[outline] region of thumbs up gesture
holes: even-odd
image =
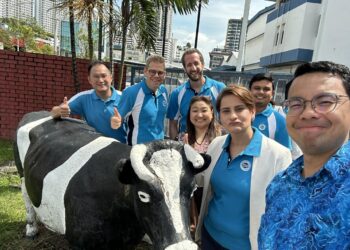
[[[113,129],[117,129],[121,126],[122,120],[122,118],[118,111],[116,107],[114,107],[114,114],[111,118],[111,126]]]
[[[70,114],[70,109],[68,104],[67,97],[64,97],[63,102],[59,107],[60,107],[60,113],[61,117],[68,117]]]

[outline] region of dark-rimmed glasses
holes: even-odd
[[[312,109],[317,113],[321,114],[325,114],[334,111],[339,103],[342,101],[342,98],[348,98],[345,102],[349,100],[349,96],[345,95],[340,95],[333,93],[323,93],[313,97],[312,100],[306,100],[300,97],[293,97],[289,99],[284,102],[284,109],[288,116],[296,116],[301,114],[304,110],[307,102],[310,102],[311,104]]]
[[[148,69],[148,71],[151,77],[155,76],[156,74],[160,77],[163,77],[165,75],[165,71],[159,71],[151,69]]]

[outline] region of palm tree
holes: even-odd
[[[118,79],[118,89],[121,90],[123,76],[125,56],[126,44],[126,40],[128,33],[137,33],[139,39],[138,42],[138,47],[148,50],[151,48],[155,50],[155,44],[158,32],[157,25],[156,6],[154,5],[154,1],[148,0],[122,0],[120,11],[121,12],[120,21],[119,31],[121,36],[122,42],[121,56]]]
[[[193,11],[197,11],[197,2],[199,2],[199,4],[198,8],[202,7],[201,6],[201,2],[206,3],[210,0],[189,0],[185,1],[181,0],[155,0],[156,4],[164,10],[164,18],[163,35],[163,39],[162,56],[164,56],[165,52],[166,35],[167,27],[167,17],[168,9],[169,7],[173,8],[174,12],[174,13],[179,12],[179,14],[183,15],[184,14],[189,14]]]
[[[109,51],[110,69],[113,77],[114,70],[113,63],[113,32],[114,28],[113,21],[113,12],[114,8],[113,4],[113,0],[109,0],[109,22],[108,20],[109,28]],[[114,80],[114,77],[113,78]]]
[[[83,21],[87,22],[88,36],[89,55],[89,59],[92,60],[93,58],[93,29],[92,27],[93,21],[97,19],[94,9],[98,9],[98,16],[103,16],[104,2],[101,0],[76,0],[74,1],[73,2],[73,8],[76,13],[77,20]]]
[[[74,0],[64,0],[58,4],[54,7],[62,10],[66,10],[68,7],[69,16],[70,36],[71,51],[72,59],[72,70],[73,82],[76,94],[80,91],[80,84],[79,82],[77,68],[76,57],[75,30],[75,18],[73,4]]]
[[[196,10],[198,0],[153,0],[155,1],[147,0],[122,0],[121,7],[120,32],[122,40],[122,45],[120,66],[118,81],[120,90],[121,88],[124,66],[126,43],[126,38],[128,33],[137,34],[139,42],[139,47],[148,51],[151,49],[155,50],[155,45],[158,34],[157,26],[158,14],[159,8],[163,8],[166,6],[171,6],[174,10],[174,12],[178,12],[181,14],[188,14]],[[167,32],[164,29],[164,34]],[[133,30],[133,32],[129,31]]]
[[[102,48],[102,40],[103,30],[102,32],[103,26],[103,8],[98,8],[99,27],[98,28],[98,60],[101,60]],[[104,2],[103,0],[100,1]]]

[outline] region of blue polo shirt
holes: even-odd
[[[282,116],[278,111],[274,110],[272,105],[268,103],[268,106],[261,112],[256,114],[255,118],[253,122],[253,126],[260,130],[264,135],[278,142],[287,148],[291,149],[291,140],[288,134],[286,126],[286,122],[285,117]]]
[[[222,152],[213,170],[210,182],[213,192],[213,197],[209,202],[207,215],[204,220],[205,227],[208,232],[219,244],[228,249],[250,250],[250,245],[249,234],[250,194],[251,178],[253,162],[254,157],[259,157],[261,153],[261,146],[263,136],[257,129],[253,128],[254,132],[253,138],[245,149],[237,156],[233,159],[230,159],[229,150],[231,139],[229,134],[224,144]]]
[[[167,113],[167,118],[171,120],[179,120],[179,133],[186,131],[186,121],[190,103],[192,97],[197,95],[202,96],[208,96],[211,98],[213,106],[215,107],[216,99],[218,95],[226,86],[225,84],[212,79],[205,76],[205,82],[201,89],[199,93],[195,93],[195,91],[191,88],[189,80],[182,85],[173,90],[170,97],[170,101]]]
[[[164,85],[160,85],[155,94],[148,87],[144,78],[144,80],[137,84],[124,89],[123,94],[118,106],[118,110],[120,114],[127,123],[127,140],[129,145],[133,145],[141,143],[146,143],[155,140],[164,139],[164,121],[168,104],[168,96],[167,91]]]
[[[114,138],[123,143],[127,142],[126,141],[126,133],[123,127],[116,130],[112,129],[110,124],[110,120],[114,113],[114,107],[116,107],[121,98],[121,92],[116,90],[111,86],[112,93],[111,97],[106,100],[101,99],[96,93],[97,92],[93,89],[81,92],[73,96],[68,102],[69,107],[71,111],[71,114],[80,116],[92,127],[98,132],[99,132],[105,136]]]

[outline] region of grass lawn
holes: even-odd
[[[53,250],[57,249],[62,250],[66,250],[70,249],[68,243],[65,239],[64,236],[56,234],[48,230],[42,225],[39,228],[39,235],[34,239],[28,239],[24,237],[25,229],[25,208],[20,189],[18,187],[20,184],[20,180],[16,173],[5,173],[0,170],[0,245],[0,249],[3,250],[49,250]],[[137,246],[135,250],[150,250],[151,246],[143,242]]]
[[[20,236],[20,233],[24,228],[25,212],[24,205],[20,191],[21,190],[13,186],[19,185],[20,181],[18,175],[0,173],[0,204],[2,204],[0,207],[0,249],[11,249],[6,247],[10,243],[17,240]]]
[[[68,244],[63,236],[53,233],[41,226],[39,229],[39,236],[34,239],[27,239],[24,237],[25,225],[25,208],[20,189],[18,187],[20,184],[20,180],[16,173],[5,173],[0,171],[0,245],[0,250],[21,250],[56,249],[69,249]]]
[[[0,166],[5,165],[12,161],[13,161],[13,155],[12,142],[7,140],[1,139],[0,140]]]

